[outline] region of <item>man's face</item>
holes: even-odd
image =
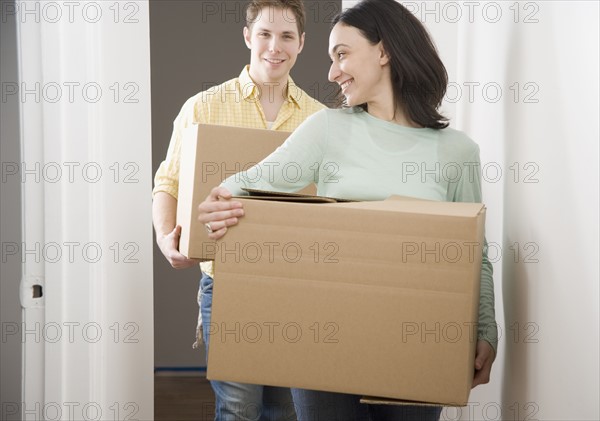
[[[304,34],[299,34],[295,17],[291,10],[268,7],[264,7],[256,18],[250,29],[245,26],[244,31],[245,44],[251,49],[250,74],[255,83],[287,83],[288,75],[295,63],[298,55],[302,50],[304,42]]]

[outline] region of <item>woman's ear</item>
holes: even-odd
[[[379,52],[379,61],[381,66],[384,66],[388,64],[390,59],[389,56],[383,46],[383,44],[381,40],[378,44]]]

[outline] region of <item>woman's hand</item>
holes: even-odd
[[[210,239],[217,240],[224,236],[227,231],[228,227],[232,226],[238,223],[238,218],[244,215],[243,206],[241,202],[231,200],[232,195],[225,187],[216,187],[211,190],[211,192],[203,202],[198,207],[198,220],[206,226],[209,232],[208,236]]]
[[[165,235],[157,235],[157,243],[161,251],[173,268],[178,269],[183,269],[198,265],[199,260],[195,259],[190,259],[179,252],[179,241],[181,233],[181,226],[177,225],[171,232]]]
[[[485,384],[489,382],[490,378],[491,368],[495,358],[495,353],[491,345],[486,340],[478,340],[476,347],[475,369],[472,387],[474,387],[480,384]]]

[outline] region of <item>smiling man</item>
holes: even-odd
[[[174,268],[181,269],[199,264],[196,260],[188,259],[178,251],[181,227],[176,225],[180,154],[183,129],[195,124],[213,124],[287,131],[292,131],[311,115],[325,107],[295,85],[289,74],[304,46],[305,9],[302,0],[257,0],[249,2],[246,12],[246,25],[243,29],[244,41],[251,52],[250,65],[245,67],[239,76],[209,90],[201,92],[186,101],[175,121],[172,135],[166,158],[161,164],[155,176],[155,186],[153,192],[153,220],[157,238],[157,243],[165,257]],[[216,397],[216,421],[241,420],[296,420],[290,389],[226,382],[210,381]],[[201,264],[202,276],[198,297],[200,308],[198,338],[208,349],[209,335],[200,328],[202,322],[207,326],[210,322],[214,272],[212,262],[205,262]]]

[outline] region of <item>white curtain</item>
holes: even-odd
[[[30,333],[24,336],[23,391],[20,419],[115,419],[153,420],[153,321],[151,187],[151,140],[149,3],[143,0],[124,4],[113,2],[55,2],[21,1],[13,5],[3,3],[2,11],[16,16],[18,31],[19,76],[21,124],[23,211],[23,254],[23,275],[27,288],[22,288],[23,318]],[[43,286],[43,299],[36,303],[23,297],[31,292],[30,279]]]
[[[491,386],[473,394],[473,398],[480,398],[481,419],[599,419],[598,279],[598,139],[598,76],[598,2],[501,2],[502,18],[496,23],[491,23],[495,6],[489,7],[490,16],[459,25],[457,75],[461,82],[478,82],[473,102],[463,101],[457,109],[457,126],[471,135],[481,146],[485,177],[484,194],[491,215],[487,225],[491,241],[497,242],[503,255],[496,264],[497,318],[502,334],[501,349]]]

